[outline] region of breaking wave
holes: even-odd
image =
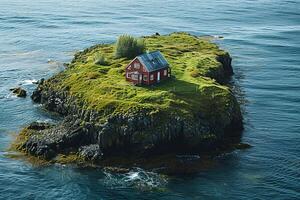
[[[148,171],[146,171],[140,168],[133,168],[133,169],[129,171],[130,172],[124,174],[120,174],[112,173],[105,171],[104,172],[105,177],[103,182],[105,186],[113,188],[125,188],[130,187],[135,188],[141,190],[150,190],[163,189],[167,186],[168,181],[167,177],[163,175]]]

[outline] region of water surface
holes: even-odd
[[[300,198],[300,83],[300,0],[233,0],[229,1],[221,0],[212,1],[206,0],[196,1],[188,0],[144,1],[140,0],[104,1],[88,0],[84,1],[58,0],[46,1],[0,0],[0,199],[186,199],[293,199]],[[167,34],[175,31],[185,31],[198,35],[222,35],[225,39],[215,41],[232,54],[235,73],[234,81],[239,87],[246,102],[244,106],[245,128],[243,141],[252,144],[253,148],[243,151],[238,151],[216,158],[215,165],[194,176],[167,178],[135,168],[128,174],[118,175],[95,169],[80,169],[68,166],[35,167],[25,161],[6,158],[7,148],[18,130],[33,120],[48,121],[56,119],[31,102],[30,98],[22,99],[10,95],[9,88],[21,85],[31,93],[35,86],[31,82],[62,70],[61,63],[70,61],[74,52],[97,43],[113,42],[119,34],[127,33],[138,36],[156,33]]]

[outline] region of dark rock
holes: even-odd
[[[41,79],[37,82],[38,86],[34,92],[32,93],[31,98],[34,102],[39,103],[41,103],[41,98],[43,87],[45,80],[43,77],[42,79]]]
[[[45,80],[43,77],[42,80],[41,78],[38,82],[37,80],[37,84],[43,85],[43,84]]]
[[[54,126],[48,123],[40,122],[33,122],[26,128],[30,129],[40,131],[38,130],[43,130],[48,129]]]
[[[233,73],[234,75],[232,66],[231,62],[232,64],[232,59],[228,53],[223,54],[225,55],[221,55],[217,57],[217,60],[222,63],[225,74],[227,77],[233,75]]]
[[[40,103],[41,99],[41,94],[39,90],[37,90],[39,89],[35,90],[31,96],[32,100],[37,103]]]
[[[34,123],[29,125],[28,129],[37,130],[35,134],[31,135],[23,145],[22,148],[23,149],[30,154],[41,157],[45,159],[50,159],[54,157],[59,153],[60,153],[72,150],[77,149],[81,146],[87,145],[92,143],[95,139],[93,130],[90,129],[90,127],[83,127],[78,124],[74,123],[73,121],[68,118],[66,118],[63,122],[55,126],[50,125],[41,123]]]
[[[236,149],[241,149],[239,150],[247,149],[253,147],[249,144],[245,143],[237,143],[239,144],[235,144],[234,147]]]
[[[107,171],[112,172],[110,173],[115,173],[122,174],[130,172],[130,169],[126,168],[118,167],[104,167],[104,170]]]
[[[85,159],[85,160],[92,161],[98,161],[102,158],[103,154],[98,144],[90,144],[92,145],[83,146],[79,148],[79,155]]]
[[[11,91],[15,94],[16,94],[17,97],[21,97],[24,98],[28,95],[27,94],[26,90],[23,89],[19,87],[17,88],[11,88],[10,91]]]

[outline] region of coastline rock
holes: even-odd
[[[29,129],[38,131],[48,129],[54,126],[54,125],[48,123],[42,122],[32,122],[32,124],[31,122],[27,128]]]
[[[17,97],[21,97],[24,98],[28,95],[27,94],[26,90],[23,89],[19,87],[15,88],[11,88],[10,91],[11,91],[15,94],[16,94]]]
[[[48,152],[53,156],[53,151],[57,153],[63,152],[70,149],[79,148],[79,153],[88,160],[97,160],[102,158],[102,152],[104,157],[117,154],[121,152],[138,152],[139,156],[145,153],[156,154],[171,151],[177,151],[181,153],[190,152],[196,152],[200,150],[212,149],[220,143],[226,134],[238,137],[243,126],[239,108],[233,108],[232,114],[230,123],[219,128],[225,132],[220,133],[219,138],[211,137],[206,134],[212,131],[207,120],[199,116],[198,121],[189,121],[183,118],[177,117],[170,118],[162,124],[159,117],[154,116],[149,116],[147,112],[143,112],[119,115],[113,115],[107,119],[105,123],[96,123],[101,115],[96,111],[90,110],[86,110],[76,106],[76,98],[67,95],[66,91],[55,91],[45,85],[39,85],[32,98],[35,102],[42,103],[47,109],[61,114],[66,117],[65,120],[55,127],[46,130],[38,137],[31,137],[26,143],[25,148],[29,149],[29,153],[36,155],[44,154],[44,158],[49,158]],[[99,147],[99,150],[95,147]]]
[[[79,155],[85,159],[85,160],[90,161],[97,161],[101,160],[101,159],[103,155],[103,153],[102,153],[100,148],[98,144],[90,144],[92,145],[83,146],[79,148]]]
[[[21,148],[32,155],[38,156],[48,160],[54,157],[59,153],[76,149],[84,145],[90,144],[91,142],[95,140],[93,132],[89,130],[87,126],[85,127],[81,126],[79,121],[71,121],[67,117],[63,122],[55,126],[50,125],[46,124],[32,124],[27,128],[31,127],[35,131],[28,139]]]
[[[222,63],[225,74],[225,76],[232,76],[234,74],[233,69],[231,63],[232,63],[232,59],[230,55],[228,54],[230,53],[226,53],[226,54],[217,57],[217,60]]]

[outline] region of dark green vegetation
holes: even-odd
[[[117,58],[133,58],[145,52],[146,48],[145,44],[143,39],[138,39],[128,35],[123,35],[119,37],[116,45],[115,56]]]
[[[153,155],[164,152],[181,153],[199,153],[218,149],[231,141],[231,137],[239,138],[243,126],[239,104],[228,86],[224,85],[232,73],[231,59],[228,53],[219,49],[217,45],[204,38],[194,36],[184,33],[174,33],[169,35],[144,37],[143,40],[149,51],[160,50],[169,62],[172,70],[172,78],[153,86],[137,87],[126,81],[124,69],[131,59],[125,58],[116,58],[115,54],[120,44],[120,38],[117,44],[108,44],[96,45],[76,54],[66,70],[45,81],[41,81],[37,89],[32,95],[32,99],[36,102],[42,103],[46,109],[59,113],[66,116],[64,121],[57,125],[42,129],[36,126],[37,130],[31,128],[31,134],[23,131],[18,140],[17,149],[41,158],[55,161],[84,160],[106,163],[111,156],[130,155],[141,158],[145,155]]]

